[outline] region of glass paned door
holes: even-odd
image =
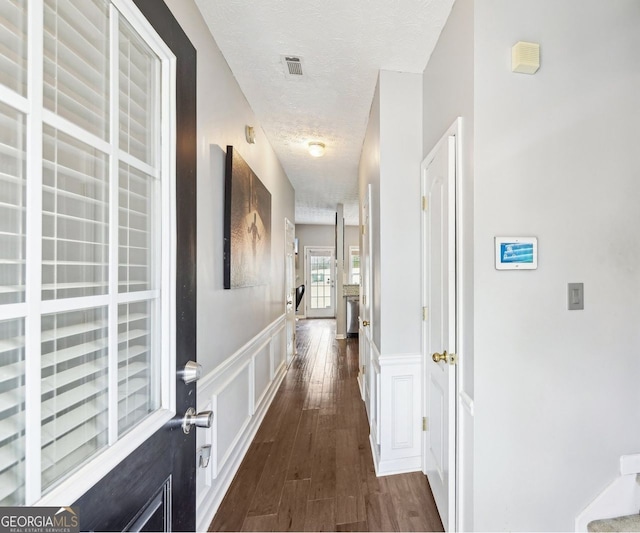
[[[330,317],[335,316],[335,257],[333,248],[308,248],[306,265],[308,294],[306,298],[307,302],[307,316],[311,318]]]
[[[172,196],[175,167],[173,54],[152,30],[133,3],[104,0],[5,0],[0,7],[0,506],[33,504],[87,478],[77,471],[102,453],[114,456],[134,445],[131,437],[122,444],[121,437],[146,422],[141,432],[150,435],[173,413],[171,361],[174,357],[173,327],[175,312],[169,303],[174,290],[175,206]]]

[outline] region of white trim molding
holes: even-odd
[[[283,314],[198,382],[197,400],[198,410],[211,410],[215,413],[212,427],[207,431],[197,433],[197,449],[211,445],[210,462],[206,468],[197,468],[196,514],[197,531],[206,531],[234,477],[286,373],[286,337],[285,318]]]

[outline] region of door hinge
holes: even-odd
[[[422,196],[422,210],[427,211],[428,209],[428,200],[427,196]]]
[[[428,307],[423,307],[422,310],[422,319],[425,321],[429,320],[428,319]]]
[[[365,235],[366,233],[366,229],[365,225],[361,225],[361,231],[362,235]]]
[[[364,375],[365,373],[365,366],[363,365],[361,370],[361,374]]]
[[[428,431],[428,417],[423,417],[422,420],[422,430],[424,431]]]

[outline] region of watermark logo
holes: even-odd
[[[68,507],[0,507],[0,533],[78,533],[80,529],[79,516],[78,508]]]

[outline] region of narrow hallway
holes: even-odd
[[[209,529],[215,531],[441,531],[442,526],[425,476],[421,472],[376,478],[369,441],[369,426],[357,383],[358,363],[358,339],[335,341],[335,319],[301,320],[297,327],[298,356],[294,359],[264,420]]]

